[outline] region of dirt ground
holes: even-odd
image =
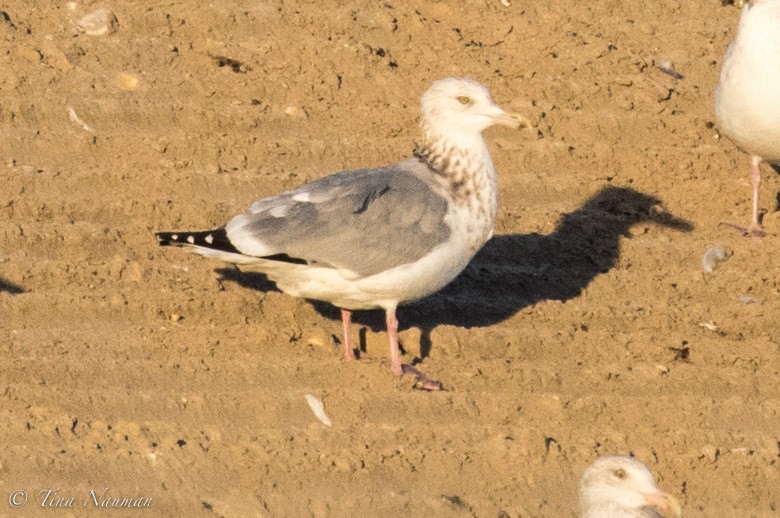
[[[0,516],[386,516],[569,517],[577,514],[577,483],[582,470],[598,455],[632,453],[651,467],[661,487],[681,499],[686,517],[772,517],[780,503],[779,175],[766,168],[760,196],[769,237],[744,239],[718,222],[748,223],[750,210],[749,158],[718,132],[711,105],[723,54],[733,34],[740,11],[717,0],[395,2],[196,1],[83,3],[10,0],[0,3],[0,343],[3,361],[0,365]],[[409,155],[417,138],[418,98],[434,79],[466,75],[487,85],[499,105],[525,114],[537,125],[533,132],[491,128],[486,134],[500,178],[501,205],[496,234],[458,280],[440,293],[402,309],[399,316],[407,362],[416,357],[448,390],[429,394],[391,375],[381,314],[358,314],[353,332],[364,348],[360,363],[347,364],[341,359],[337,311],[278,293],[267,281],[213,261],[157,246],[155,230],[212,228],[260,198],[337,170],[387,164]],[[81,16],[103,5],[113,10],[119,23],[116,33],[93,37],[74,28]],[[90,491],[97,496],[151,499],[151,507],[118,511],[95,507]],[[704,273],[700,258],[711,244],[732,253],[713,273]],[[320,398],[334,425],[323,426],[306,405],[306,393]]]

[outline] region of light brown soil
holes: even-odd
[[[749,159],[713,126],[712,98],[723,53],[740,13],[716,0],[539,1],[417,2],[138,2],[119,0],[98,4],[11,0],[2,4],[0,23],[0,174],[0,324],[2,408],[0,435],[0,516],[391,516],[566,517],[576,515],[578,475],[598,455],[632,452],[655,472],[662,488],[681,498],[687,517],[772,516],[780,503],[780,338],[779,176],[766,168],[761,193],[768,238],[746,239],[717,223],[750,221]],[[391,375],[381,314],[358,315],[353,334],[365,343],[361,362],[346,365],[340,356],[338,313],[282,294],[262,280],[209,260],[157,246],[154,230],[211,228],[260,198],[337,170],[389,163],[408,155],[417,136],[418,98],[433,79],[467,75],[487,85],[500,105],[527,114],[538,126],[532,133],[493,128],[486,135],[500,176],[501,210],[495,237],[453,286],[400,312],[407,361],[425,352],[423,368],[449,390],[428,394]],[[89,491],[107,488],[110,495],[153,497],[151,510],[107,511],[83,506]],[[76,32],[73,21],[101,4],[115,10],[119,31],[101,38]],[[711,274],[702,272],[701,257],[711,243],[734,252]],[[74,496],[72,509],[41,509],[41,490],[58,488],[62,504]],[[315,419],[303,396],[319,396],[334,425],[328,429]],[[20,510],[6,504],[15,490],[27,490],[30,501]],[[685,77],[678,80],[656,68],[665,60]],[[90,131],[68,116],[70,108]]]

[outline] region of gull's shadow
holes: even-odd
[[[661,210],[661,199],[628,188],[606,187],[587,200],[579,209],[562,216],[554,232],[548,235],[534,234],[514,234],[494,236],[454,281],[442,290],[423,299],[399,308],[398,319],[402,328],[419,327],[422,332],[419,356],[426,357],[431,348],[430,333],[435,327],[444,324],[466,327],[488,326],[505,320],[524,308],[544,300],[567,300],[577,297],[597,275],[607,272],[617,264],[620,253],[620,237],[630,237],[629,229],[636,224],[652,223],[687,232],[692,230],[693,224]],[[217,271],[226,279],[262,291],[275,289],[274,285],[261,274],[224,268]],[[384,316],[380,310],[355,312],[353,321],[377,331],[384,329]],[[340,320],[340,310],[326,303],[311,301],[317,311],[331,319]]]
[[[12,294],[12,295],[24,293],[25,289],[0,277],[0,292],[6,292]]]

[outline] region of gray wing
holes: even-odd
[[[362,276],[369,276],[420,259],[449,238],[450,230],[444,220],[448,210],[448,202],[424,181],[406,169],[404,163],[384,168],[344,171],[315,181],[281,195],[260,200],[252,205],[249,212],[236,216],[226,226],[228,237],[233,245],[244,254],[261,257],[284,253],[289,257],[350,270]]]

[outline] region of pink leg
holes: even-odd
[[[764,233],[758,218],[758,205],[760,177],[760,169],[759,165],[761,161],[761,157],[753,156],[752,159],[752,177],[753,199],[753,203],[752,220],[750,225],[747,230],[747,235],[763,235]]]
[[[414,376],[420,388],[431,391],[442,390],[443,386],[440,382],[430,379],[422,372],[411,365],[401,364],[400,355],[400,350],[398,342],[398,322],[395,315],[396,307],[391,307],[386,310],[386,322],[390,343],[391,369],[394,374],[399,375],[409,374]]]
[[[759,221],[758,198],[760,179],[760,162],[763,160],[757,156],[752,156],[752,188],[753,192],[752,207],[752,218],[751,223],[748,227],[727,223],[721,223],[735,228],[741,232],[743,236],[750,237],[762,237],[766,235]]]
[[[351,361],[356,359],[354,352],[351,346],[349,337],[350,333],[351,315],[351,311],[343,309],[341,309],[342,323],[343,328],[344,348],[344,356],[346,361]]]
[[[390,343],[391,369],[393,373],[399,376],[403,374],[400,358],[400,351],[398,343],[398,322],[395,315],[395,307],[391,307],[386,310],[386,322]]]

